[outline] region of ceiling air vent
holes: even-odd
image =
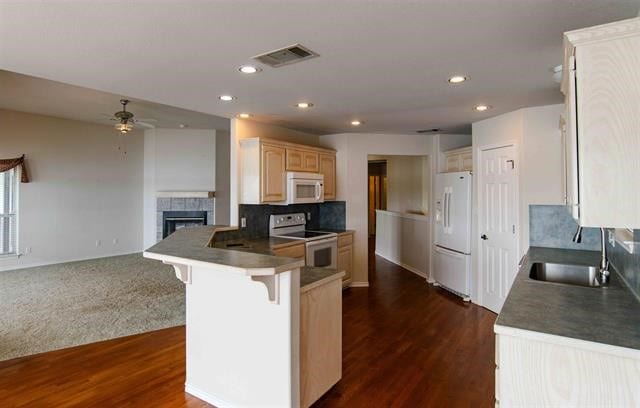
[[[436,133],[441,131],[441,129],[437,128],[433,128],[431,129],[427,129],[417,130],[416,133]]]
[[[318,56],[318,54],[299,44],[290,46],[263,54],[253,57],[255,59],[261,62],[272,67],[278,67],[310,59]]]

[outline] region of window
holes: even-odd
[[[0,256],[7,255],[17,255],[17,201],[19,177],[19,173],[18,168],[14,168],[4,172],[0,172]]]

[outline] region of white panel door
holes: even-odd
[[[514,145],[483,151],[481,155],[480,171],[479,212],[479,232],[481,236],[480,258],[482,297],[482,305],[490,310],[499,313],[509,291],[517,270],[517,243],[518,237],[516,233],[517,215],[517,181],[516,164],[517,150]]]

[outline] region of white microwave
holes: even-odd
[[[296,172],[287,172],[287,204],[321,203],[324,202],[324,175],[316,173]]]

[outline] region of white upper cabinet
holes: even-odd
[[[566,200],[580,226],[640,229],[640,17],[618,22],[564,33],[565,53],[562,86],[566,105],[564,121],[566,181]]]

